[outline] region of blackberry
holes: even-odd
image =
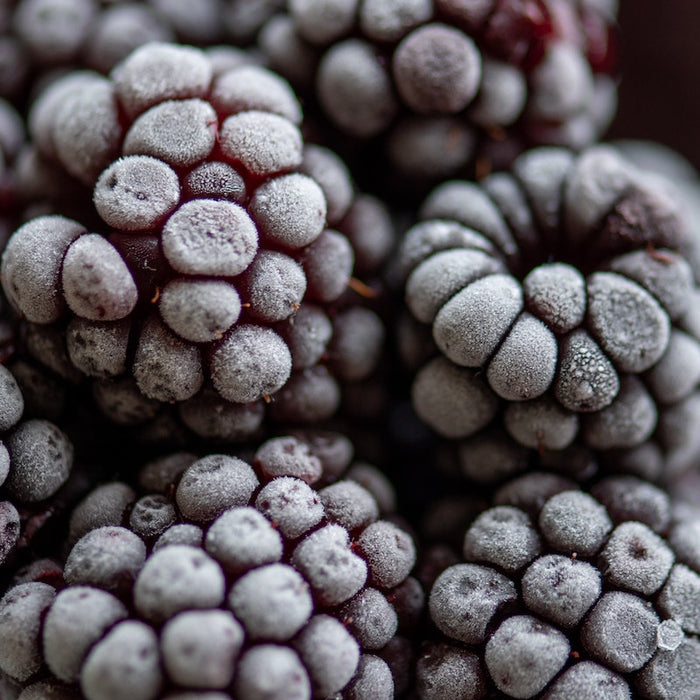
[[[357,148],[358,142],[372,145],[362,150],[363,159],[372,161],[378,142],[383,156],[391,162],[396,176],[417,182],[437,181],[467,170],[481,172],[489,163],[509,160],[527,145],[552,144],[580,149],[595,141],[608,125],[617,105],[615,81],[617,42],[614,26],[615,8],[545,0],[518,2],[488,0],[473,7],[462,2],[409,0],[379,2],[288,0],[285,14],[275,15],[262,27],[258,41],[271,66],[287,77],[303,93],[317,99],[325,118]],[[405,194],[406,182],[396,187]]]
[[[495,498],[496,504],[479,515],[465,531],[461,562],[445,567],[433,584],[429,602],[430,615],[438,634],[426,642],[417,663],[416,682],[420,698],[467,697],[562,698],[566,697],[647,698],[691,696],[700,677],[700,645],[697,638],[697,605],[692,601],[700,584],[700,571],[683,563],[688,550],[697,551],[699,541],[688,532],[697,525],[697,519],[673,519],[670,496],[647,482],[628,483],[632,491],[622,488],[618,477],[609,477],[584,490],[554,475],[532,474],[503,486]],[[665,518],[657,517],[660,503],[665,509]]]
[[[45,683],[64,683],[87,698],[176,697],[221,692],[241,698],[309,698],[313,697],[394,698],[394,678],[383,656],[388,644],[417,624],[424,601],[421,585],[410,576],[416,554],[411,536],[392,522],[372,493],[353,478],[352,447],[340,434],[312,434],[306,439],[290,436],[274,438],[260,445],[249,462],[232,455],[177,454],[148,463],[139,473],[138,492],[117,484],[100,486],[75,509],[71,523],[71,544],[58,587],[30,580],[11,587],[0,602],[0,626],[4,626],[0,654],[1,671],[25,687],[40,676]],[[172,510],[171,518],[151,517],[151,528],[134,527],[134,513],[148,497],[160,500]],[[365,481],[377,470],[365,464],[356,474]],[[98,506],[106,497],[115,506],[109,515]]]
[[[30,132],[42,156],[92,190],[95,219],[92,230],[58,212],[29,220],[14,233],[3,256],[4,289],[34,337],[52,336],[58,346],[42,353],[37,343],[32,355],[46,365],[57,353],[64,360],[63,375],[88,375],[99,407],[118,424],[150,422],[165,403],[176,403],[181,420],[199,436],[237,441],[255,435],[266,413],[283,422],[313,422],[327,418],[338,409],[341,382],[361,381],[375,369],[383,343],[383,326],[374,310],[358,307],[359,296],[349,293],[356,251],[365,276],[375,275],[390,253],[392,236],[389,218],[379,201],[356,195],[347,167],[328,149],[303,143],[300,131],[301,111],[296,98],[284,80],[263,68],[241,65],[217,74],[214,62],[200,49],[152,42],[136,50],[114,68],[109,78],[76,72],[59,79],[37,98],[30,115]],[[35,255],[51,241],[47,255]]]
[[[405,300],[414,318],[432,332],[432,355],[418,371],[413,386],[413,404],[418,414],[435,432],[465,441],[460,448],[466,473],[484,482],[504,476],[489,470],[497,454],[510,449],[511,470],[522,469],[533,450],[542,455],[585,446],[605,461],[656,461],[654,478],[680,473],[694,463],[699,447],[690,427],[696,412],[700,357],[698,338],[685,319],[691,312],[695,283],[692,265],[683,255],[689,244],[686,216],[669,182],[636,169],[610,146],[596,146],[577,156],[563,149],[541,148],[520,155],[509,172],[491,174],[479,184],[457,181],[446,182],[431,193],[421,208],[421,221],[406,233],[398,262],[405,279]],[[474,456],[477,443],[482,456]]]

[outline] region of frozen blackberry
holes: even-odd
[[[672,697],[660,688],[686,688],[700,680],[697,650],[697,593],[700,580],[697,569],[675,562],[678,555],[699,544],[691,533],[697,520],[679,517],[675,540],[668,519],[651,526],[640,521],[651,512],[651,491],[670,508],[672,500],[664,491],[640,481],[636,489],[624,491],[629,509],[624,514],[612,498],[608,478],[586,491],[554,475],[541,473],[519,478],[501,489],[495,499],[499,505],[487,509],[470,524],[464,536],[463,561],[446,567],[433,583],[429,601],[430,618],[440,635],[426,646],[418,661],[416,675],[420,698],[485,697],[542,698],[587,697],[595,698]],[[482,690],[460,696],[455,689],[469,684]],[[523,527],[536,546],[523,545]]]
[[[364,142],[373,144],[362,151],[364,160],[376,161],[376,141],[400,178],[421,182],[436,181],[490,161],[504,160],[497,152],[505,141],[512,157],[526,145],[555,144],[580,149],[595,141],[612,117],[616,105],[614,9],[555,2],[480,2],[475,10],[469,3],[402,0],[387,2],[329,2],[289,0],[286,15],[273,16],[261,30],[259,42],[271,66],[289,78],[298,89],[314,95],[333,126],[352,138],[353,148]],[[405,193],[406,182],[396,186]]]
[[[41,93],[31,109],[30,130],[35,148],[46,162],[73,175],[93,193],[92,231],[58,214],[33,218],[17,230],[7,247],[2,269],[11,303],[23,316],[57,338],[60,351],[81,374],[101,381],[94,386],[98,404],[115,422],[134,425],[154,418],[160,404],[180,403],[183,423],[202,437],[239,441],[256,435],[268,402],[272,417],[285,422],[317,422],[338,410],[341,383],[364,380],[376,367],[384,340],[382,325],[375,311],[355,309],[363,299],[349,290],[354,284],[355,238],[366,274],[374,275],[389,255],[392,236],[385,209],[375,200],[357,197],[348,169],[331,150],[304,144],[300,131],[301,107],[287,82],[260,66],[243,65],[221,68],[206,52],[192,47],[150,41],[121,60],[106,78],[86,72],[67,73]],[[378,244],[364,241],[377,231]]]
[[[687,218],[670,183],[637,169],[610,146],[596,146],[577,156],[563,149],[539,148],[518,156],[511,171],[487,176],[480,184],[452,180],[436,188],[422,204],[421,221],[408,231],[399,253],[399,267],[405,279],[405,301],[416,320],[430,331],[439,354],[419,370],[413,385],[413,403],[419,416],[441,435],[468,439],[460,449],[466,460],[486,434],[481,430],[504,427],[510,441],[541,454],[583,445],[598,453],[636,461],[643,451],[659,453],[656,478],[680,473],[694,462],[699,449],[689,427],[695,414],[697,376],[700,371],[698,339],[684,322],[695,286],[693,268],[684,253],[688,246]],[[479,383],[479,391],[470,391],[469,410],[455,410],[463,395],[453,396],[458,376]],[[502,477],[485,473],[479,479],[495,481]]]
[[[23,582],[10,588],[0,603],[0,626],[13,644],[0,643],[0,670],[23,686],[42,673],[42,680],[78,685],[86,698],[111,698],[206,697],[233,691],[238,699],[338,697],[351,698],[394,698],[394,675],[381,656],[398,634],[411,632],[420,618],[424,601],[421,584],[410,576],[417,555],[411,535],[379,514],[385,509],[357,479],[384,483],[370,464],[352,465],[352,446],[340,434],[309,434],[307,438],[288,436],[268,440],[247,456],[209,455],[195,460],[184,452],[149,463],[138,474],[138,492],[116,483],[99,487],[76,508],[72,523],[72,543],[63,570],[53,582],[61,582],[60,591],[43,582]],[[170,509],[169,528],[158,527],[160,510],[143,506],[151,501]],[[99,513],[99,503],[112,494],[113,513]]]

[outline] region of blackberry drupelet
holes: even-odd
[[[596,4],[554,0],[490,0],[473,4],[448,0],[287,0],[287,13],[273,16],[261,29],[259,42],[271,66],[286,76],[301,93],[319,102],[325,118],[334,125],[327,135],[333,145],[338,141],[338,131],[345,133],[354,150],[360,141],[369,145],[362,151],[365,161],[379,150],[383,158],[380,172],[385,173],[387,158],[398,177],[431,182],[493,163],[506,164],[527,145],[554,144],[580,149],[595,141],[608,125],[617,104],[615,79],[617,43],[614,28],[615,3]],[[398,190],[405,192],[408,183],[396,183]]]
[[[423,606],[422,587],[410,575],[417,554],[411,536],[392,522],[365,483],[379,483],[378,497],[388,488],[385,478],[374,467],[352,465],[352,445],[339,434],[310,434],[308,438],[280,437],[263,443],[248,462],[235,456],[177,454],[148,463],[140,472],[138,492],[124,484],[102,485],[76,507],[71,522],[71,547],[63,568],[63,583],[57,587],[28,579],[8,590],[0,603],[0,648],[0,670],[25,687],[38,680],[64,685],[90,699],[187,697],[186,692],[213,693],[213,697],[260,698],[394,698],[394,682],[390,666],[382,657],[388,644],[414,626]]]
[[[460,447],[465,473],[481,481],[496,481],[525,467],[536,449],[540,456],[584,447],[594,453],[598,462],[624,462],[655,473],[653,478],[670,477],[692,466],[700,451],[693,423],[698,415],[697,383],[700,378],[700,345],[692,322],[693,268],[683,254],[689,243],[684,215],[670,183],[635,168],[610,146],[596,146],[577,156],[564,149],[540,148],[519,156],[510,172],[492,174],[478,184],[452,180],[435,189],[422,206],[421,221],[405,235],[398,262],[405,279],[405,300],[417,323],[404,326],[401,343],[408,346],[404,355],[420,363],[413,385],[413,404],[420,417],[440,434],[465,441]],[[425,361],[411,349],[431,331],[432,356]]]
[[[168,403],[177,404],[180,419],[199,436],[237,441],[255,436],[267,412],[277,421],[307,423],[328,418],[339,406],[342,382],[363,380],[374,370],[383,344],[384,328],[376,313],[359,305],[360,297],[346,294],[356,256],[363,275],[373,275],[388,257],[393,241],[391,223],[378,200],[356,194],[349,173],[339,158],[325,148],[304,144],[300,131],[301,107],[285,81],[263,68],[243,65],[217,74],[214,61],[196,48],[150,42],[115,67],[109,79],[87,73],[71,73],[52,84],[35,102],[30,117],[30,133],[40,155],[93,191],[93,229],[57,213],[31,219],[13,234],[3,258],[3,285],[12,304],[24,316],[27,335],[55,337],[57,347],[48,354],[34,345],[33,358],[46,365],[57,352],[70,372],[90,376],[98,405],[114,422],[130,425],[149,422]]]
[[[697,557],[700,547],[697,535],[697,514],[690,519],[673,512],[671,499],[664,491],[633,477],[609,477],[584,490],[555,476],[533,472],[502,487],[495,495],[492,506],[476,517],[463,536],[462,563],[448,565],[436,579],[428,600],[431,618],[439,634],[425,644],[417,664],[416,687],[421,698],[543,697],[551,700],[576,696],[611,699],[692,697],[700,679],[700,648],[697,597],[700,587]]]

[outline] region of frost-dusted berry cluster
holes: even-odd
[[[444,637],[428,643],[418,661],[417,684],[422,699],[487,697],[494,686],[504,697],[561,699],[575,697],[628,698],[691,697],[694,693],[700,654],[700,620],[696,601],[700,593],[698,520],[674,518],[667,493],[635,477],[608,477],[585,492],[561,477],[535,471],[503,486],[494,496],[494,505],[476,518],[465,533],[462,553],[464,562],[447,567],[435,581],[428,604],[432,621]]]
[[[616,105],[615,69],[614,4],[547,0],[490,0],[474,3],[439,0],[287,0],[287,15],[274,15],[262,28],[259,41],[272,67],[315,96],[334,127],[358,139],[386,135],[385,152],[404,177],[445,178],[484,155],[491,159],[522,150],[524,143],[553,143],[581,149],[592,142],[606,127]]]
[[[36,507],[48,502],[68,479],[73,466],[73,445],[65,434],[53,423],[40,419],[21,420],[24,410],[23,394],[13,376],[6,367],[0,364],[0,567],[9,559],[23,536],[27,521]]]
[[[578,443],[598,451],[642,449],[651,440],[656,451],[663,450],[669,473],[690,467],[699,450],[691,425],[697,415],[700,348],[691,323],[685,324],[695,286],[691,264],[683,257],[684,223],[674,202],[660,186],[653,188],[611,148],[599,145],[576,157],[563,149],[536,149],[518,157],[511,172],[490,175],[478,185],[457,180],[440,186],[423,203],[420,222],[407,233],[400,252],[407,306],[419,324],[428,324],[437,355],[420,369],[413,384],[413,401],[418,414],[441,435],[465,439],[488,427],[501,426],[516,444],[536,450],[561,450]]]
[[[375,368],[383,336],[383,326],[373,311],[340,301],[352,278],[356,249],[360,269],[372,271],[382,264],[392,245],[391,225],[382,206],[373,198],[356,196],[347,169],[331,151],[304,143],[298,127],[302,110],[285,81],[260,67],[242,66],[216,74],[212,60],[194,48],[152,43],[135,51],[114,69],[109,79],[88,73],[72,73],[52,84],[35,102],[30,117],[30,133],[41,157],[74,176],[93,191],[94,208],[110,233],[92,233],[77,221],[53,214],[32,219],[14,233],[3,256],[3,286],[10,301],[29,323],[29,337],[57,336],[49,353],[62,355],[67,374],[78,371],[94,379],[98,404],[119,423],[138,423],[152,417],[162,403],[185,402],[203,390],[232,414],[227,438],[248,437],[261,425],[265,402],[274,396],[270,411],[283,421],[313,421],[330,416],[339,405],[339,380],[361,380]],[[205,420],[185,406],[182,419],[195,431],[210,437],[215,428],[201,426]],[[54,368],[55,358],[37,357]]]
[[[416,558],[412,537],[382,516],[382,506],[392,508],[393,490],[375,468],[365,464],[350,465],[352,446],[336,434],[303,438],[277,437],[259,446],[251,465],[235,456],[176,454],[146,465],[140,473],[141,489],[154,491],[140,497],[126,484],[107,484],[90,493],[76,509],[71,520],[72,547],[63,568],[64,585],[58,589],[38,579],[11,587],[0,603],[0,669],[25,686],[47,671],[55,685],[79,686],[86,699],[170,697],[187,690],[229,692],[238,699],[334,697],[379,699],[395,697],[392,671],[380,655],[400,627],[411,625],[422,606],[422,588],[409,574]]]

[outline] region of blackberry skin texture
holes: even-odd
[[[73,467],[73,446],[67,435],[54,424],[46,420],[23,417],[25,406],[23,393],[13,375],[5,365],[0,364],[0,579],[4,577],[6,567],[13,565],[20,550],[30,548],[34,539],[51,518],[54,510],[53,498],[69,478]]]
[[[393,238],[386,211],[378,201],[356,193],[346,167],[332,151],[302,142],[300,105],[285,80],[257,66],[239,66],[217,74],[215,62],[200,49],[154,42],[136,50],[114,68],[109,78],[73,72],[54,83],[34,102],[29,129],[37,149],[59,169],[65,170],[92,191],[95,219],[92,229],[57,212],[29,220],[12,235],[3,257],[4,290],[24,320],[27,334],[54,336],[65,367],[91,378],[97,404],[115,422],[128,425],[150,422],[165,404],[177,404],[180,420],[201,437],[243,441],[257,433],[266,413],[280,422],[311,423],[330,417],[339,406],[342,382],[364,380],[374,369],[384,342],[383,324],[357,293],[350,293],[355,257],[368,280],[390,255]],[[46,364],[48,359],[35,345],[34,358]],[[377,236],[363,228],[369,222]],[[39,259],[38,250],[51,250]]]
[[[475,518],[464,534],[461,562],[443,567],[429,595],[429,612],[437,634],[425,644],[417,662],[416,685],[420,698],[549,698],[584,697],[605,699],[694,697],[700,677],[700,647],[697,622],[697,594],[700,584],[697,556],[700,552],[696,518],[680,517],[666,491],[633,477],[608,477],[585,489],[561,482],[558,490],[551,485],[559,476],[535,473],[506,484],[495,495],[492,506]]]
[[[670,183],[635,167],[610,146],[600,145],[576,155],[564,149],[539,148],[520,155],[510,171],[491,175],[477,184],[451,180],[435,189],[423,203],[419,222],[404,236],[398,262],[404,276],[406,305],[416,321],[401,340],[418,364],[412,391],[414,409],[431,428],[443,436],[459,440],[464,472],[480,481],[497,481],[526,467],[532,456],[561,455],[567,450],[588,450],[598,463],[638,465],[658,478],[671,478],[695,464],[700,448],[693,426],[699,407],[700,349],[692,302],[697,289],[692,266],[685,254],[692,244],[687,215]],[[411,351],[430,332],[433,356],[426,361]]]
[[[141,469],[135,490],[125,484],[102,485],[73,511],[69,549],[58,588],[28,579],[9,589],[0,603],[0,670],[24,688],[37,680],[64,685],[88,698],[170,698],[197,692],[225,698],[394,698],[395,685],[390,664],[382,658],[394,643],[405,643],[424,606],[421,584],[410,576],[416,555],[413,539],[381,508],[388,482],[375,467],[352,465],[352,445],[343,435],[316,433],[303,439],[292,436],[274,438],[260,445],[248,461],[232,455],[213,454],[202,457],[180,452],[151,462]]]
[[[616,108],[615,70],[617,46],[614,26],[616,7],[566,1],[530,0],[523,2],[487,0],[476,5],[452,0],[339,1],[287,0],[287,13],[273,16],[261,30],[258,41],[269,62],[307,96],[318,101],[325,119],[346,136],[352,150],[364,143],[363,159],[381,151],[384,174],[388,158],[397,177],[423,185],[462,173],[502,167],[527,146],[550,144],[580,149],[594,142],[607,126]],[[330,130],[329,140],[333,145],[339,137]]]

